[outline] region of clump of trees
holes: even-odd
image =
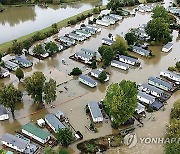
[[[70,74],[71,75],[78,75],[82,74],[81,68],[80,70],[78,67],[76,67],[74,68],[73,69]]]
[[[27,76],[24,80],[25,88],[29,96],[30,94],[32,99],[33,98],[35,102],[42,103],[44,99],[45,103],[49,104],[56,100],[57,95],[56,94],[56,81],[50,78],[49,81],[46,81],[46,78],[42,72],[34,72],[32,76],[28,77]]]
[[[157,6],[153,9],[152,20],[151,20],[148,22],[146,27],[145,28],[146,33],[150,36],[150,39],[151,41],[160,42],[166,43],[172,40],[171,33],[170,28],[169,30],[170,18],[168,13],[163,6],[157,5],[159,6]]]
[[[105,98],[103,102],[103,105],[104,103],[106,113],[111,117],[112,121],[112,127],[117,128],[122,124],[124,123],[133,116],[134,112],[138,102],[137,97],[138,90],[137,89],[136,83],[134,82],[123,80],[119,83],[114,83],[109,86],[107,90]]]
[[[40,60],[40,58],[43,53],[44,55],[46,51],[45,50],[41,44],[38,44],[40,45],[36,45],[33,49],[33,52],[35,56],[37,56]]]
[[[56,43],[52,42],[48,42],[45,46],[45,49],[48,50],[50,55],[53,55],[59,51],[59,48]]]
[[[58,133],[57,134],[57,140],[63,145],[61,146],[67,147],[74,141],[74,137],[71,130],[69,128],[65,128],[63,129],[59,129]]]
[[[14,111],[15,111],[16,104],[21,102],[22,98],[22,92],[19,90],[15,88],[13,84],[8,84],[10,85],[5,85],[4,87],[0,89],[0,104],[1,104],[6,107],[9,108],[10,108],[10,110],[14,119],[15,119]]]
[[[111,46],[103,45],[102,46],[98,48],[98,52],[99,52],[102,58],[103,64],[106,66],[110,65],[111,61],[115,58],[116,54],[128,55],[128,51],[127,53],[128,47],[127,43],[122,37],[121,38],[118,34],[115,39],[115,41]]]
[[[170,123],[167,128],[167,130],[166,137],[169,138],[170,141],[173,141],[173,140],[170,140],[174,138],[178,139],[180,136],[180,100],[179,100],[175,102],[171,111],[170,116]],[[174,140],[175,141],[170,143],[167,142],[165,146],[165,154],[175,154],[179,153],[180,149],[180,145],[178,141],[179,140]]]
[[[126,40],[128,45],[133,45],[137,42],[138,38],[136,34],[134,33],[136,32],[129,32],[125,34],[125,40]]]

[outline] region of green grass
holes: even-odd
[[[92,13],[93,9],[89,9],[91,10],[87,10],[74,16],[67,18],[57,23],[58,29],[60,29],[60,28],[68,26],[68,21],[71,20],[75,20],[77,17],[83,15],[81,14],[87,15],[88,13]],[[38,31],[36,31],[27,35],[21,37],[16,39],[18,42],[22,42],[22,41],[30,39],[32,36],[38,32],[40,32],[44,33],[49,31],[50,29],[51,31],[51,26],[48,27]],[[6,42],[2,44],[0,44],[0,51],[5,52],[7,51],[10,46],[11,48],[12,43],[12,39],[11,41]],[[106,9],[106,6],[101,6],[101,9]]]

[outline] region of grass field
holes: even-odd
[[[87,15],[88,13],[92,13],[93,9],[89,9],[91,10],[87,10],[74,16],[68,18],[61,21],[57,23],[58,27],[58,29],[59,29],[68,25],[68,21],[71,20],[75,20],[77,17],[83,15],[81,14]],[[22,42],[23,41],[31,38],[35,33],[40,32],[44,33],[49,31],[51,28],[51,26],[48,27],[43,29],[29,34],[16,39],[18,42]],[[12,39],[11,41],[6,42],[2,44],[0,44],[0,51],[5,52],[7,51],[10,46],[11,48],[12,43]],[[107,7],[105,6],[101,6],[101,9],[105,9]]]

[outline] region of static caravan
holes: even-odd
[[[74,55],[74,56],[76,59],[80,59],[80,60],[84,61],[85,64],[91,64],[92,62],[92,56],[85,54],[81,52],[76,52]]]
[[[74,32],[79,35],[81,36],[85,36],[87,38],[91,37],[91,33],[87,32],[84,30],[75,30]]]
[[[150,51],[149,51],[137,46],[133,46],[133,52],[134,52],[141,55],[146,57],[150,56]]]
[[[92,25],[86,25],[87,28],[91,28],[97,31],[97,32],[101,32],[102,29],[96,26]]]
[[[162,71],[160,72],[160,76],[161,76],[174,81],[179,83],[180,85],[180,75],[177,74],[173,72],[166,70],[167,71]]]
[[[110,22],[101,20],[96,20],[96,24],[103,26],[107,26],[106,27],[110,26]]]
[[[147,104],[153,104],[151,103],[155,102],[155,97],[154,97],[143,92],[139,91],[137,97],[139,101]]]
[[[172,84],[162,80],[160,78],[156,77],[149,77],[148,80],[148,84],[152,85],[163,90],[167,91],[171,91],[173,87],[173,85]]]
[[[23,139],[17,137],[8,133],[4,134],[1,138],[2,144],[19,152],[24,153],[25,153],[25,151],[28,146],[29,142]]]
[[[164,91],[160,89],[155,87],[156,86],[152,86],[146,83],[141,84],[138,88],[140,90],[147,93],[148,94],[150,94],[156,97],[160,97],[164,95]]]
[[[43,144],[45,144],[50,138],[50,133],[39,128],[32,124],[29,123],[23,126],[22,127],[22,133],[30,137],[31,138],[32,138],[37,141]]]
[[[59,39],[60,41],[68,44],[74,45],[76,43],[74,39],[64,36],[60,36]]]
[[[102,17],[102,21],[108,22],[112,25],[116,24],[115,23],[115,21],[113,19],[109,18],[106,16],[104,17]]]
[[[104,69],[95,69],[91,71],[90,74],[92,76],[98,79],[98,78],[102,71],[104,71]],[[107,75],[107,78],[103,81],[107,82],[105,81],[109,81],[109,75]]]
[[[92,79],[87,76],[83,75],[82,74],[79,78],[79,80],[82,84],[83,83],[88,86],[92,88],[93,88],[97,86],[97,82],[96,81]]]
[[[84,41],[86,38],[83,36],[81,36],[72,32],[68,34],[68,37],[78,41]]]
[[[65,117],[63,112],[59,110],[55,112],[55,116],[59,119],[63,119]]]
[[[93,122],[97,123],[98,122],[103,122],[103,116],[99,107],[98,102],[92,101],[93,102],[89,102],[88,105],[91,115]]]
[[[9,116],[6,108],[2,105],[0,105],[0,121],[1,121],[9,119]]]
[[[27,68],[32,66],[33,64],[33,63],[25,58],[26,57],[20,56],[16,56],[14,60],[13,58],[13,62],[17,63],[19,66]]]
[[[96,34],[96,30],[95,30],[91,28],[85,27],[81,27],[81,29],[87,32],[92,34],[92,35]]]
[[[165,45],[164,46],[162,49],[163,52],[169,52],[173,47],[173,43],[169,42]]]
[[[10,61],[4,61],[4,66],[8,69],[14,71],[16,71],[17,68],[19,68],[19,64],[18,66],[17,64]]]
[[[123,18],[124,17],[114,14],[109,14],[109,16],[116,18],[119,20],[122,20]]]
[[[97,53],[97,52],[89,49],[81,48],[80,52],[82,52],[84,54],[88,55],[92,57],[95,57]]]
[[[111,24],[115,24],[115,22],[120,21],[116,18],[108,15],[105,15],[101,18],[103,18],[102,21],[104,19],[108,21],[110,21]]]
[[[139,60],[131,57],[130,57],[122,55],[118,55],[119,61],[124,63],[129,64],[134,66],[138,64],[139,62],[137,61]]]
[[[3,68],[4,67],[0,67],[0,78],[5,78],[10,76],[10,74],[8,70]]]
[[[110,46],[115,42],[113,40],[105,38],[102,38],[102,44],[108,45]]]
[[[129,69],[129,65],[125,63],[115,60],[114,60],[111,62],[111,66],[124,70],[128,70]]]
[[[45,116],[45,120],[46,122],[52,130],[56,133],[58,133],[59,129],[62,129],[67,128],[52,114],[48,114]]]
[[[135,111],[137,114],[141,114],[141,113],[145,112],[145,106],[139,103],[138,104],[135,110]]]

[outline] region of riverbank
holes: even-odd
[[[89,13],[93,13],[93,9],[95,8],[88,10],[87,10],[83,12],[73,16],[65,19],[61,21],[56,23],[57,24],[57,28],[60,30],[61,28],[69,26],[68,25],[68,21],[72,20],[76,20],[78,18],[76,17],[81,17],[83,15],[87,16]],[[27,35],[21,37],[16,39],[19,42],[23,42],[23,41],[31,39],[33,35],[34,35],[38,32],[42,33],[46,33],[50,31],[52,27],[50,26],[48,27],[38,31],[36,31]],[[13,40],[6,42],[2,44],[0,44],[0,51],[5,52],[7,52],[10,47],[11,47],[12,43]],[[101,11],[102,10],[106,9],[106,8],[105,4],[104,6],[100,6]]]

